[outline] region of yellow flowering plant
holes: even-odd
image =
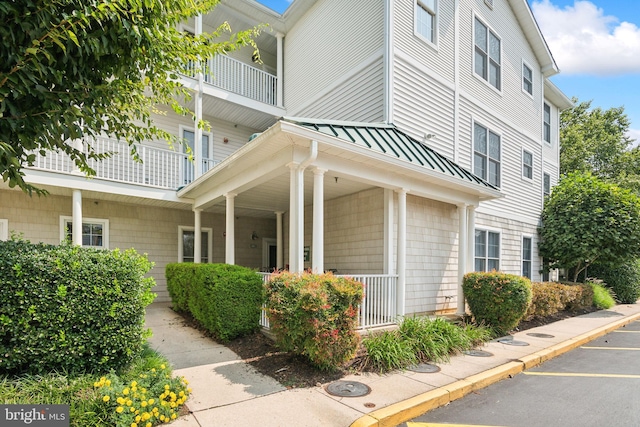
[[[178,417],[180,409],[187,399],[191,391],[186,380],[182,377],[172,377],[170,369],[163,363],[157,368],[153,368],[138,375],[139,379],[124,383],[120,377],[113,373],[102,377],[94,384],[103,405],[107,406],[107,413],[113,418],[115,427],[149,427],[170,422]]]

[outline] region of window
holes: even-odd
[[[501,41],[499,37],[477,18],[475,20],[475,35],[474,39],[475,47],[474,67],[475,73],[498,90],[501,90]]]
[[[543,123],[544,121],[543,129],[543,133],[544,141],[551,143],[551,109],[549,105],[545,103],[544,104],[544,112]]]
[[[532,264],[532,237],[523,237],[522,244],[522,276],[526,277],[530,279],[532,278],[531,274]]]
[[[179,226],[179,257],[178,255],[179,262],[194,262],[194,250],[195,236],[194,227]],[[211,262],[210,255],[212,252],[212,228],[201,228],[201,263],[207,263]]]
[[[527,150],[523,150],[522,159],[522,176],[528,179],[533,179],[533,154]]]
[[[523,91],[524,91],[530,95],[533,95],[533,74],[532,69],[523,62],[522,68],[523,80],[522,85]]]
[[[416,4],[416,32],[428,41],[435,44],[436,42],[437,25],[436,14],[436,0],[418,0]]]
[[[202,161],[202,174],[210,168],[212,147],[212,138],[210,133],[204,132],[202,134],[201,158],[198,159],[195,152],[195,132],[191,129],[181,128],[182,137],[185,141],[184,148],[185,153],[189,152],[192,156],[196,157],[194,161]],[[184,183],[187,184],[191,182],[195,179],[195,167],[193,162],[189,159],[185,157],[184,164]]]
[[[484,230],[475,230],[475,255],[474,259],[475,267],[475,271],[491,271],[500,269],[500,233]]]
[[[544,173],[543,176],[543,194],[544,198],[548,197],[550,194],[550,189],[551,185],[550,180],[550,176],[548,173]]]
[[[82,247],[109,248],[109,220],[103,219],[83,218],[82,227]],[[72,217],[61,217],[61,240],[72,241],[73,225]]]
[[[8,240],[8,220],[6,219],[0,219],[0,241],[4,241]]]
[[[489,182],[489,183],[498,187],[500,186],[500,157],[501,145],[500,136],[492,132],[483,126],[474,123],[474,174]]]

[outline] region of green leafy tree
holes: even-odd
[[[540,255],[550,260],[550,268],[564,268],[573,272],[573,281],[577,281],[579,273],[595,262],[620,265],[640,256],[640,199],[632,192],[601,180],[589,173],[574,172],[563,177],[545,203],[542,215],[542,224],[539,230],[540,240],[539,249]]]
[[[87,163],[88,159],[103,159],[107,154],[96,152],[90,145],[83,150],[70,141],[101,134],[127,141],[135,158],[134,143],[152,139],[172,141],[178,140],[152,123],[151,114],[161,106],[169,106],[181,115],[192,113],[179,101],[189,99],[190,92],[179,82],[179,74],[189,74],[188,64],[196,64],[212,55],[223,54],[247,45],[256,46],[252,39],[260,29],[251,29],[232,34],[228,24],[224,24],[211,33],[195,36],[179,31],[176,25],[200,14],[205,14],[214,8],[218,0],[23,0],[19,1],[0,1],[0,126],[0,173],[11,188],[17,186],[30,193],[34,190],[43,193],[24,181],[23,167],[32,165],[35,158],[34,152],[59,151],[68,154],[79,169],[89,175],[96,174]]]
[[[640,154],[637,149],[628,150],[633,140],[627,136],[630,122],[622,107],[612,108],[605,110],[598,107],[591,109],[591,101],[578,102],[578,98],[573,98],[574,107],[565,110],[561,113],[560,136],[560,171],[562,175],[572,172],[589,172],[598,177],[628,187],[640,189],[640,178],[637,167],[640,163]]]

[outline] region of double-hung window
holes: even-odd
[[[551,143],[551,109],[548,104],[544,103],[543,120],[543,137],[545,142]]]
[[[485,230],[475,229],[475,248],[474,263],[475,271],[491,271],[500,269],[500,233]]]
[[[551,181],[550,175],[548,173],[544,173],[543,176],[543,195],[545,199],[550,195]]]
[[[501,175],[501,139],[499,135],[491,131],[487,128],[476,123],[474,126],[474,174],[489,182],[491,184],[500,187]]]
[[[523,237],[522,242],[522,276],[526,277],[530,279],[532,278],[532,237]]]
[[[501,90],[501,39],[482,22],[477,18],[475,18],[474,41],[475,46],[474,67],[475,73],[498,90]]]
[[[523,62],[522,67],[522,80],[523,78],[522,85],[523,90],[530,95],[533,95],[533,71],[528,65]]]
[[[417,0],[416,5],[416,32],[421,36],[431,43],[435,44],[437,36],[437,18],[436,9],[438,0]]]
[[[195,233],[193,227],[183,226],[179,226],[179,262],[194,262],[195,254]],[[212,253],[212,228],[201,228],[201,262],[206,263],[211,262],[210,257]]]
[[[523,150],[522,159],[522,173],[523,177],[529,179],[529,180],[533,179],[533,154],[527,150]]]
[[[82,247],[109,248],[109,221],[106,219],[83,218],[82,227]],[[61,233],[61,240],[72,241],[73,229],[73,222],[72,217],[63,216],[60,221]]]

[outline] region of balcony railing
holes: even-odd
[[[215,55],[207,61],[203,69],[204,79],[205,82],[221,89],[244,96],[251,99],[270,105],[277,105],[277,77],[269,73],[232,58],[225,55]],[[195,66],[190,64],[190,77],[195,77]]]
[[[191,182],[195,179],[195,166],[192,160],[184,153],[142,145],[136,145],[138,156],[142,162],[135,161],[131,155],[131,150],[127,143],[112,139],[99,137],[88,139],[83,147],[91,146],[96,153],[111,153],[111,157],[98,161],[89,159],[88,163],[96,172],[95,178],[119,182],[174,190]],[[44,157],[36,151],[36,161],[31,168],[61,173],[72,174],[77,173],[77,168],[66,153],[48,151]],[[203,173],[213,167],[217,162],[211,159],[201,159]]]
[[[359,308],[358,329],[370,328],[391,325],[396,322],[397,313],[396,309],[397,281],[397,275],[384,275],[386,274],[370,275],[338,275],[336,276],[349,277],[359,282],[363,283],[365,295],[362,303]],[[264,308],[261,315],[260,325],[269,329],[269,321]],[[261,274],[265,283],[269,280],[270,273],[258,273]]]

